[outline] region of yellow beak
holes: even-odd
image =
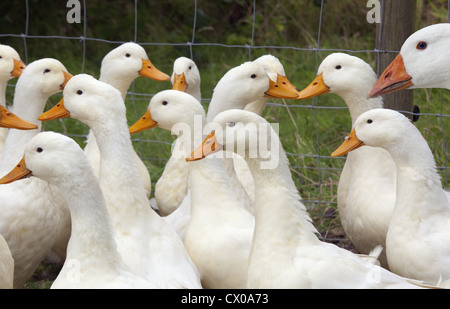
[[[265,93],[265,97],[274,98],[295,99],[298,95],[298,91],[296,87],[292,85],[286,77],[279,74],[277,76],[277,82],[275,82],[270,79],[269,78],[270,82],[269,88]]]
[[[174,74],[174,80],[172,89],[181,91],[186,92],[188,85],[186,81],[185,74],[183,73],[179,74]]]
[[[64,78],[65,78],[63,83],[60,85],[60,89],[63,90],[69,80],[73,77],[70,73],[66,72],[63,72],[64,76]]]
[[[20,77],[20,76],[25,68],[26,68],[26,66],[23,61],[19,60],[13,59],[14,63],[14,68],[11,74],[14,77]]]
[[[338,149],[337,149],[330,155],[333,157],[341,156],[346,154],[349,152],[361,147],[365,145],[364,143],[357,138],[355,129],[353,129],[350,134]]]
[[[185,159],[187,160],[185,161],[195,161],[200,160],[204,158],[209,155],[219,151],[224,147],[221,145],[216,141],[215,132],[213,131],[212,133],[207,136],[199,147],[192,152],[190,157]]]
[[[158,123],[152,119],[149,109],[147,112],[134,124],[129,128],[129,133],[132,134],[138,133],[145,130],[153,128],[158,126]]]
[[[0,127],[11,128],[15,129],[28,130],[37,129],[38,127],[37,125],[22,119],[17,116],[2,106],[0,106]]]
[[[7,174],[2,178],[0,180],[0,184],[7,184],[21,179],[30,177],[32,176],[32,172],[28,169],[27,168],[25,162],[25,157],[23,157],[19,163]]]
[[[322,73],[320,73],[306,88],[299,92],[298,97],[298,99],[307,99],[324,94],[330,92],[329,88],[324,82]]]
[[[142,59],[142,67],[140,71],[138,72],[140,76],[142,76],[150,78],[157,81],[163,81],[170,80],[170,76],[164,73],[159,70],[147,59]]]
[[[47,121],[55,119],[62,118],[70,117],[70,113],[64,106],[64,98],[62,98],[59,103],[49,110],[38,117],[38,120],[43,121]]]

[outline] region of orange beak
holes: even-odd
[[[185,74],[183,73],[179,74],[174,74],[174,80],[172,89],[181,91],[186,92],[188,85],[186,81]]]
[[[324,94],[330,92],[330,88],[325,84],[323,79],[323,75],[322,73],[316,76],[316,77],[306,88],[299,92],[298,97],[298,99],[307,99]]]
[[[398,54],[397,56],[385,70],[381,75],[375,84],[370,91],[368,95],[369,98],[381,95],[408,88],[415,84],[411,82],[412,78],[406,71],[402,55]]]
[[[138,133],[145,130],[153,128],[158,126],[158,123],[152,119],[149,109],[147,112],[134,124],[129,128],[129,133],[132,134]]]
[[[147,59],[142,59],[142,67],[140,71],[138,72],[140,76],[142,76],[150,78],[157,81],[163,81],[170,80],[170,76],[164,73],[159,70]]]
[[[25,68],[26,68],[26,66],[23,61],[19,60],[13,59],[14,63],[14,68],[11,74],[14,77],[20,77],[20,76]]]
[[[43,121],[47,121],[55,119],[62,118],[70,117],[70,113],[64,106],[64,98],[62,98],[59,103],[49,110],[38,117],[38,120]]]
[[[200,160],[202,159],[209,155],[219,151],[224,147],[221,145],[216,141],[215,133],[214,131],[206,137],[202,143],[197,149],[192,152],[190,157],[185,159],[187,162]]]
[[[292,85],[286,77],[279,74],[277,74],[277,81],[276,83],[269,79],[270,83],[269,88],[265,93],[265,97],[274,98],[295,99],[298,95],[298,91],[296,87]]]
[[[7,174],[2,178],[0,180],[0,184],[6,184],[22,179],[27,178],[32,176],[32,172],[28,169],[27,168],[25,162],[25,157],[23,157],[19,163]]]
[[[361,147],[365,145],[364,143],[357,138],[356,133],[354,128],[349,135],[339,148],[334,151],[331,155],[333,157],[342,156],[348,153],[349,152]]]
[[[22,119],[17,116],[2,106],[0,106],[0,127],[11,128],[15,129],[28,130],[37,129],[38,127],[37,125]]]
[[[60,85],[60,89],[63,90],[69,80],[73,77],[70,73],[66,72],[63,72],[64,76],[64,78],[65,78],[63,83]]]

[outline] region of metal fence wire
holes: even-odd
[[[324,20],[324,13],[329,2],[323,0],[314,1],[320,11],[315,33],[308,33],[314,43],[306,46],[284,46],[270,45],[255,39],[261,20],[256,17],[258,12],[264,19],[270,12],[264,11],[262,1],[249,0],[252,10],[247,12],[247,20],[251,20],[251,27],[245,44],[237,44],[226,42],[205,42],[197,38],[199,31],[204,31],[199,24],[199,16],[202,4],[202,0],[192,0],[194,9],[184,14],[191,16],[189,24],[183,26],[192,28],[191,34],[184,42],[166,41],[148,41],[142,37],[139,15],[143,7],[148,8],[149,1],[130,0],[134,5],[134,11],[123,10],[121,16],[128,21],[128,41],[133,41],[143,46],[148,52],[150,58],[156,66],[165,68],[166,73],[171,73],[171,65],[175,59],[164,59],[165,50],[178,49],[180,53],[197,61],[203,59],[197,55],[213,49],[223,59],[230,55],[243,55],[237,63],[252,60],[263,53],[271,53],[277,56],[285,66],[286,73],[290,81],[299,88],[306,87],[313,78],[318,67],[325,56],[334,52],[343,52],[364,57],[379,74],[385,69],[376,66],[376,61],[379,54],[393,51],[377,50],[376,45],[377,37],[373,36],[372,48],[362,49],[346,48],[324,45],[322,36],[324,29],[335,25]],[[301,101],[269,100],[265,112],[266,118],[273,122],[288,120],[292,122],[289,126],[296,130],[289,144],[284,144],[291,164],[292,175],[296,180],[301,194],[310,210],[315,210],[320,222],[328,217],[335,218],[337,184],[345,158],[331,158],[328,149],[341,144],[348,126],[335,133],[331,133],[335,116],[348,117],[348,109],[340,98],[333,95],[327,95],[307,100]],[[72,60],[78,65],[70,70],[72,74],[88,73],[98,77],[98,67],[90,68],[91,63],[101,59],[90,59],[90,51],[97,49],[110,50],[127,40],[114,40],[113,33],[106,38],[89,36],[89,27],[98,23],[96,16],[90,15],[88,1],[54,1],[54,5],[67,5],[68,12],[74,3],[80,6],[79,23],[67,24],[70,31],[44,31],[37,33],[34,26],[36,18],[48,18],[58,24],[57,19],[64,19],[68,16],[46,16],[46,6],[39,6],[39,1],[25,0],[19,1],[2,2],[0,8],[7,11],[18,5],[23,9],[23,20],[13,21],[15,31],[11,33],[0,33],[0,43],[11,45],[17,49],[26,64],[47,53],[57,54],[55,42],[71,40],[74,45]],[[438,140],[435,145],[430,145],[435,155],[438,167],[441,174],[444,187],[448,188],[448,148],[450,132],[449,106],[447,90],[415,90],[425,102],[413,102],[421,107],[420,119],[417,123],[426,137],[433,137]],[[168,134],[159,133],[153,137],[140,134],[132,137],[134,145],[140,156],[152,171],[152,185],[156,183],[170,154],[170,148],[174,138]],[[168,84],[159,87],[143,87],[144,82],[137,80],[130,87],[126,101],[129,124],[134,123],[144,112],[151,97],[160,89],[169,88]],[[82,142],[88,133],[88,128],[83,129],[85,133],[74,132],[70,127],[75,123],[65,119],[60,125],[60,131]],[[212,85],[233,65],[228,66],[210,66],[207,70],[214,70]],[[297,79],[297,70],[304,69],[293,64],[302,62],[308,63],[310,71],[308,76]],[[210,100],[212,89],[206,91],[202,88],[202,102],[207,109]],[[45,51],[33,49],[32,44],[37,40],[45,41],[48,47]],[[11,103],[15,85],[13,81],[8,86],[7,94]],[[306,145],[302,134],[309,134],[312,140],[311,145]],[[444,3],[443,8],[448,23],[448,3]],[[417,28],[428,25],[426,21],[417,21]],[[361,23],[368,23],[366,15],[360,14]],[[324,228],[332,235],[332,224]],[[343,11],[340,18],[346,19],[350,17]],[[328,127],[323,126],[326,119],[330,120]],[[113,7],[115,3],[111,2],[107,5]],[[118,5],[114,10],[122,10]],[[58,102],[58,97],[50,103]],[[167,20],[172,24],[178,21]],[[365,7],[367,1],[361,1]],[[64,63],[65,59],[58,59]]]

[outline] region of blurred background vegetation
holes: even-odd
[[[171,74],[174,60],[180,56],[192,57],[199,67],[202,80],[202,101],[206,110],[215,85],[227,70],[244,62],[268,53],[277,56],[284,65],[287,77],[299,89],[308,85],[315,76],[318,65],[329,54],[337,50],[344,50],[364,59],[376,69],[376,25],[367,22],[366,15],[369,10],[366,0],[289,0],[278,1],[256,0],[256,11],[252,0],[190,0],[120,0],[112,1],[92,0],[80,1],[82,5],[81,23],[68,24],[66,1],[46,0],[1,0],[0,5],[0,43],[10,45],[16,49],[26,63],[45,57],[52,57],[61,61],[72,74],[87,73],[98,78],[102,57],[122,42],[133,41],[143,45],[154,65],[167,74]],[[328,157],[349,132],[351,124],[349,114],[342,99],[332,93],[304,101],[271,100],[264,113],[267,121],[280,123],[280,137],[289,157],[293,177],[316,225],[323,236],[350,248],[351,244],[345,239],[336,210],[336,188],[345,158],[332,159]],[[424,113],[416,124],[430,144],[439,167],[446,167],[450,140],[450,107],[448,90],[414,90],[414,102]],[[158,180],[170,155],[170,144],[174,139],[170,132],[154,129],[133,136],[135,147],[149,168],[153,185]],[[171,87],[170,82],[156,82],[139,77],[133,84],[126,101],[128,121],[130,125],[145,112],[151,96],[157,92]],[[415,28],[418,29],[431,24],[448,21],[448,0],[411,0],[411,6],[416,6]],[[44,123],[44,129],[67,133],[83,146],[88,128],[78,121],[68,118],[62,120]],[[12,104],[15,81],[11,81],[7,94],[7,103]],[[62,97],[58,94],[50,98],[46,110],[56,104]],[[442,168],[443,184],[448,187],[447,171]],[[436,117],[441,113],[447,116]]]

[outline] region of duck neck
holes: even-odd
[[[127,92],[132,82],[134,81],[135,77],[123,78],[119,78],[116,76],[111,76],[111,74],[104,73],[102,72],[100,76],[99,80],[108,84],[119,90],[121,92],[122,98],[125,103],[125,97],[126,99]]]
[[[39,129],[31,130],[21,130],[11,129],[8,134],[5,143],[5,147],[3,151],[2,160],[0,164],[0,174],[3,175],[8,172],[19,162],[23,155],[25,145],[38,133],[41,131],[41,121],[37,120],[38,116],[42,114],[49,95],[44,94],[37,89],[33,89],[33,83],[26,82],[18,80],[14,96],[13,106],[11,111],[21,118],[37,125]]]
[[[1,82],[0,80],[0,105],[4,107],[6,107],[6,95],[7,81],[2,80]]]
[[[435,161],[432,153],[426,141],[417,130],[417,134],[409,137],[410,140],[405,140],[403,145],[394,145],[390,151],[397,167],[397,201],[395,209],[395,213],[406,212],[416,216],[424,211],[443,211],[441,210],[449,211],[447,197],[443,189],[440,177],[436,169]],[[417,200],[417,196],[427,201],[425,204]],[[404,145],[414,145],[414,149],[404,146]]]
[[[220,211],[220,209],[225,209],[227,210],[240,207],[238,206],[240,201],[237,199],[229,178],[223,163],[223,158],[213,157],[207,157],[201,160],[192,162],[189,163],[189,183],[194,185],[190,185],[191,196],[192,214],[193,217],[200,213],[215,211]],[[207,201],[205,196],[211,196]]]
[[[110,118],[104,123],[97,122],[90,126],[95,136],[100,152],[100,184],[104,192],[108,192],[105,196],[107,207],[113,223],[115,227],[121,227],[123,222],[123,228],[129,229],[129,224],[134,222],[140,218],[144,219],[141,212],[147,213],[143,206],[148,205],[148,200],[139,173],[134,151],[125,117],[123,116],[118,119]]]
[[[317,231],[314,227],[293,181],[289,170],[288,161],[286,156],[280,145],[279,157],[278,164],[269,168],[262,167],[263,160],[246,158],[255,183],[255,203],[256,207],[255,216],[254,253],[259,246],[262,250],[271,248],[270,250],[277,248],[280,244],[293,243],[305,245],[317,243],[319,241],[316,235]],[[281,249],[286,246],[281,246],[280,251]]]
[[[360,115],[369,110],[377,108],[383,108],[383,102],[381,97],[367,99],[366,94],[362,91],[357,93],[352,91],[353,92],[347,92],[340,95],[345,101],[349,109],[350,114],[352,123],[352,128],[356,120]]]
[[[73,184],[62,190],[69,207],[71,215],[71,236],[69,241],[66,261],[76,261],[81,262],[87,260],[91,261],[89,265],[80,265],[83,267],[92,267],[97,271],[100,269],[113,270],[120,259],[117,250],[116,244],[113,238],[113,232],[106,207],[102,192],[95,177],[89,177],[89,172],[82,175],[83,181],[77,184]]]
[[[244,110],[250,111],[256,114],[261,116],[263,112],[266,105],[267,99],[268,98],[263,97],[246,105],[244,108]]]

